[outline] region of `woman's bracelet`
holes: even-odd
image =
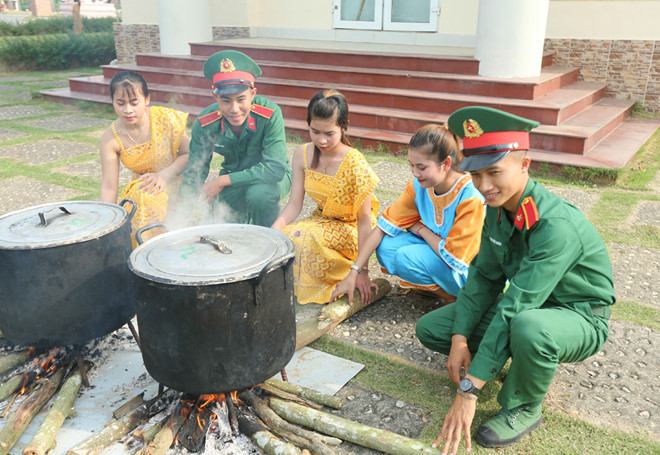
[[[357,271],[358,274],[368,273],[368,269],[366,266],[360,267],[362,268],[358,267],[354,262],[352,265],[351,263],[350,269],[353,270]]]
[[[419,237],[420,237],[420,234],[419,234],[422,229],[426,227],[427,226],[423,225],[421,226],[415,231],[415,235]]]

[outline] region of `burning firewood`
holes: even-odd
[[[21,385],[23,382],[23,375],[15,375],[5,382],[0,386],[0,401],[3,401],[13,394]]]
[[[282,437],[301,448],[308,449],[317,454],[322,455],[333,455],[334,452],[328,445],[338,445],[342,442],[340,439],[329,437],[301,428],[286,421],[279,417],[268,405],[266,399],[258,397],[253,391],[247,390],[240,394],[241,399],[251,406],[264,423],[277,434]]]
[[[120,419],[144,403],[144,392],[143,392],[132,398],[125,403],[114,411],[113,412],[113,417],[116,419]]]
[[[246,435],[265,453],[269,455],[301,455],[301,450],[294,445],[281,440],[271,433],[268,428],[261,423],[255,416],[248,412],[241,412],[238,417],[239,427],[242,433]]]
[[[273,378],[265,381],[266,384],[295,395],[334,409],[341,409],[342,399],[333,395],[329,395],[318,391]]]
[[[186,421],[186,417],[183,411],[183,404],[180,402],[177,406],[175,412],[168,418],[166,422],[158,432],[150,443],[141,450],[137,455],[162,455],[169,450],[175,439],[180,428]]]
[[[40,380],[39,384],[34,388],[19,407],[7,420],[0,433],[0,455],[6,455],[19,439],[32,419],[48,400],[54,395],[60,384],[64,375],[63,368],[59,368],[53,375],[47,378]]]
[[[25,350],[23,351],[11,353],[0,358],[0,374],[8,371],[14,368],[27,360],[30,354],[31,350]]]
[[[66,380],[58,393],[54,403],[46,417],[41,424],[34,437],[28,445],[23,451],[23,455],[44,455],[55,447],[55,439],[59,430],[65,421],[71,414],[73,410],[73,403],[82,384],[82,379],[80,371],[76,371]]]
[[[290,422],[305,426],[325,434],[331,435],[364,447],[371,448],[386,453],[397,455],[440,454],[441,451],[419,441],[399,435],[389,431],[365,425],[303,406],[276,398],[271,398],[271,408],[281,417]]]
[[[330,331],[340,323],[370,304],[380,299],[390,292],[391,288],[391,284],[385,279],[377,279],[373,281],[378,285],[378,291],[372,297],[371,301],[366,304],[362,303],[358,290],[355,291],[353,305],[349,305],[347,296],[325,306],[317,319],[313,318],[301,324],[297,325],[296,332],[296,350],[307,345]]]

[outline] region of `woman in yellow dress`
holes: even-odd
[[[111,79],[110,90],[113,107],[119,118],[108,127],[102,136],[100,150],[102,169],[102,179],[99,199],[104,202],[116,203],[119,183],[119,165],[120,161],[133,172],[133,180],[122,190],[121,199],[129,198],[135,201],[137,210],[132,219],[133,233],[137,229],[153,222],[164,220],[173,196],[177,194],[180,177],[188,162],[189,140],[186,131],[188,114],[183,112],[164,107],[149,106],[150,98],[146,81],[139,73],[132,71],[125,71],[117,74]],[[148,231],[144,237],[145,241],[154,231]],[[133,238],[133,247],[137,243]]]
[[[358,254],[358,250],[376,222],[378,203],[373,191],[379,180],[360,152],[351,146],[346,137],[346,130],[348,126],[348,104],[343,95],[335,90],[324,90],[315,94],[309,102],[307,118],[312,142],[303,145],[295,151],[292,162],[293,176],[291,197],[272,227],[285,233],[295,245],[294,279],[295,293],[299,303],[327,303],[336,284],[346,276]],[[356,284],[364,301],[370,301],[372,285],[366,267],[361,270]],[[319,205],[311,216],[294,223],[301,211],[306,193]]]

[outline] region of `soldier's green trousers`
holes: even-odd
[[[508,355],[511,359],[510,368],[498,396],[498,402],[506,410],[525,404],[542,401],[548,390],[559,363],[582,361],[599,351],[609,335],[608,323],[609,307],[602,311],[592,311],[588,303],[581,302],[568,306],[547,306],[536,309],[524,310],[512,319],[510,326],[509,351]],[[421,343],[429,349],[448,355],[451,347],[452,331],[456,302],[424,315],[417,323],[416,334]],[[482,339],[495,313],[498,304],[494,304],[482,318],[473,333],[468,339],[469,352],[474,356],[481,342],[488,342]],[[598,312],[603,316],[593,316]]]
[[[234,222],[270,227],[279,214],[280,210],[279,201],[289,193],[291,186],[291,177],[288,173],[279,183],[269,184],[264,184],[244,185],[236,187],[232,186],[225,187],[216,198],[216,201],[222,202],[228,205],[233,211],[230,218]],[[217,206],[213,208],[216,212],[222,209]]]

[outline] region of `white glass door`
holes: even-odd
[[[439,0],[384,0],[383,30],[414,31],[437,31],[437,24],[439,12]]]
[[[333,23],[335,28],[361,29],[372,30],[381,30],[383,26],[383,0],[334,0]]]

